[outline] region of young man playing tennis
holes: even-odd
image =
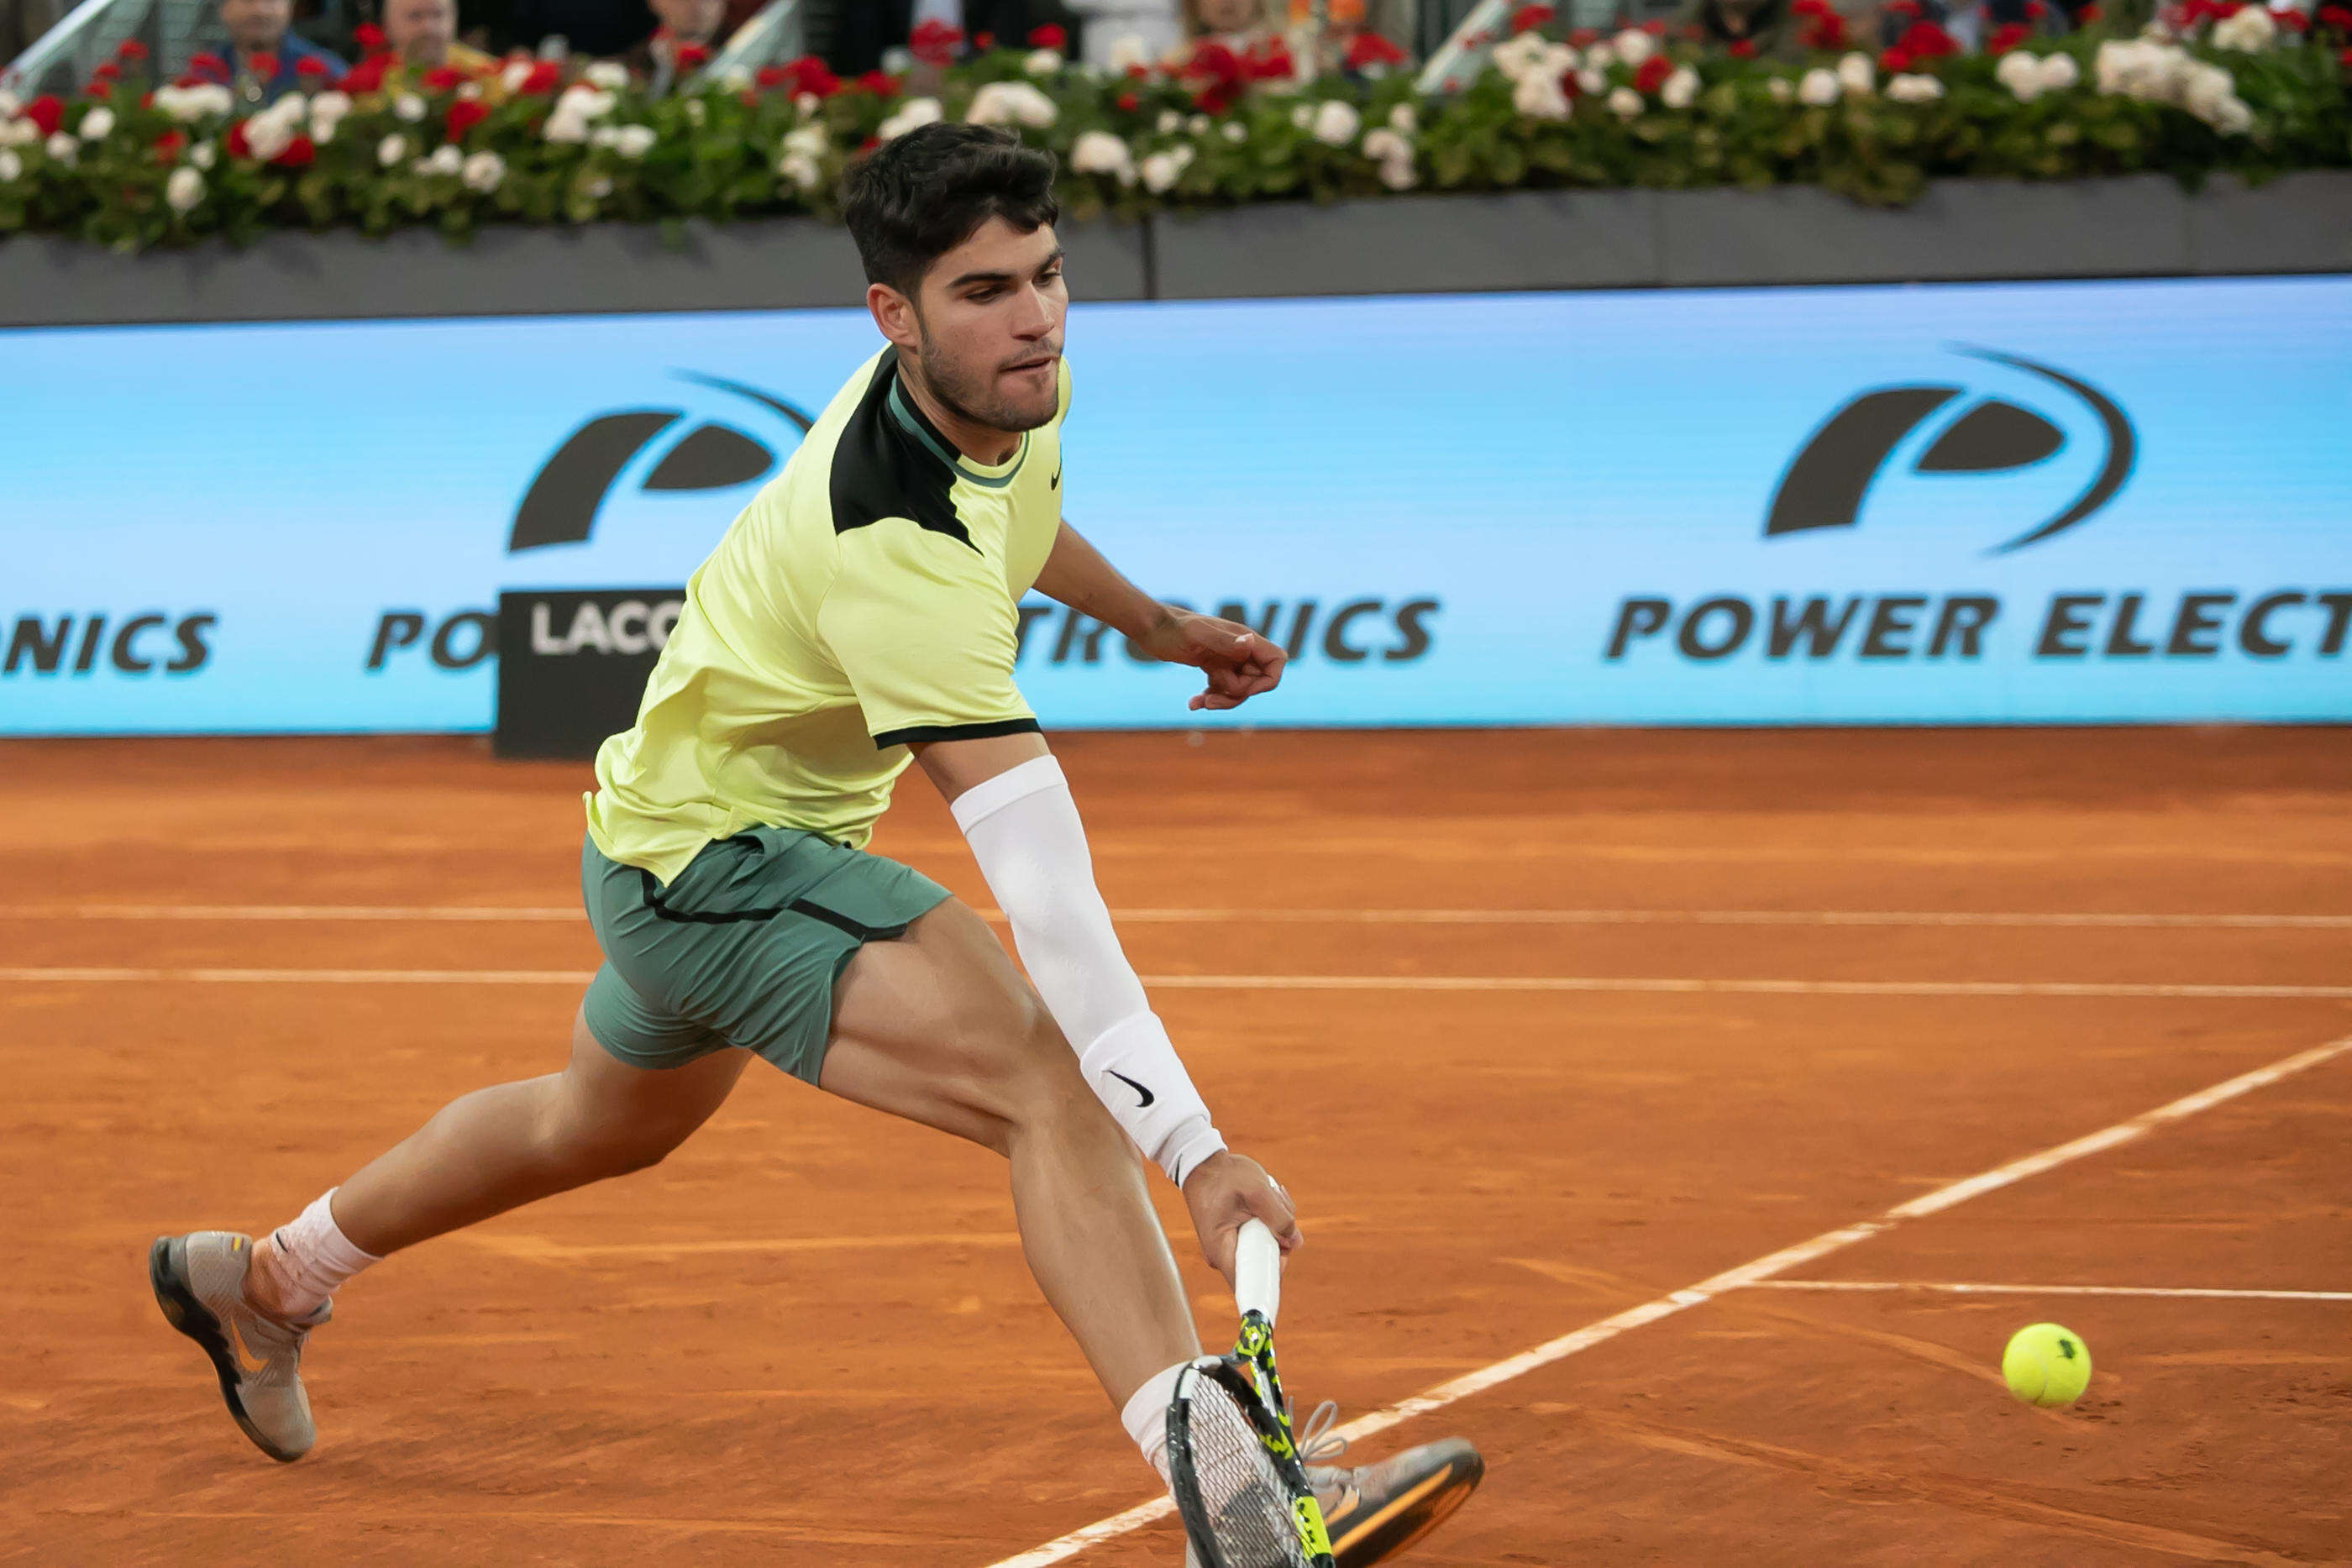
[[[966,1137],[1007,1156],[1025,1258],[1148,1459],[1165,1475],[1165,1416],[1180,1370],[1202,1350],[1176,1270],[1129,1146],[1129,1140],[1181,1186],[1206,1256],[1230,1279],[1238,1227],[1255,1216],[1291,1248],[1301,1240],[1288,1197],[1255,1162],[1227,1150],[1112,932],[1069,789],[1013,683],[1018,601],[1030,586],[1114,626],[1156,657],[1206,672],[1193,707],[1229,708],[1277,685],[1285,655],[1245,627],[1164,607],[1129,583],[1059,517],[1066,308],[1051,160],[997,131],[934,124],[888,144],[852,174],[847,217],[871,281],[866,302],[889,346],[859,369],[695,576],[632,729],[601,747],[582,860],[585,904],[606,960],[586,991],[563,1072],[465,1095],[260,1243],[224,1231],[159,1239],[150,1267],[165,1315],[210,1353],[233,1416],[265,1452],[290,1462],[314,1440],[299,1355],[342,1281],[383,1256],[537,1199],[656,1163],[716,1111],[753,1054],[833,1093]],[[1355,1568],[1385,1559],[1457,1507],[1479,1478],[1475,1451],[1447,1440],[1362,1469],[1314,1469],[1339,1562]],[[861,849],[911,757],[947,797],[1034,982],[1024,981],[978,915],[924,876]]]

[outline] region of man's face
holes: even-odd
[[[1205,28],[1212,33],[1231,33],[1250,31],[1263,25],[1264,10],[1260,0],[1199,0],[1198,13]]]
[[[997,431],[1016,432],[1039,427],[1053,419],[1059,404],[1058,376],[1067,305],[1060,246],[1051,225],[1025,234],[1001,218],[992,218],[959,246],[937,259],[920,281],[916,315],[921,372],[936,396],[963,415]]]
[[[387,42],[409,66],[430,68],[443,63],[455,35],[457,16],[454,0],[387,0],[382,15]]]
[[[678,37],[694,41],[709,41],[717,31],[725,13],[725,0],[651,0],[652,7],[664,26]]]
[[[222,0],[221,16],[223,26],[238,49],[248,52],[277,49],[290,22],[291,0]]]

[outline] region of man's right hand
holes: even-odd
[[[1290,1197],[1255,1160],[1226,1151],[1213,1155],[1186,1177],[1181,1188],[1205,1258],[1232,1285],[1238,1231],[1244,1222],[1253,1218],[1265,1221],[1286,1254],[1304,1243]]]

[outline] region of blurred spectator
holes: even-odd
[[[1179,0],[1067,0],[1071,9],[1085,20],[1082,37],[1083,58],[1089,64],[1105,70],[1123,68],[1129,61],[1121,50],[1139,48],[1145,62],[1158,62],[1181,46],[1186,33]]]
[[[1780,56],[1797,53],[1787,0],[1696,0],[1683,20],[1699,29],[1699,42],[1710,48],[1721,48],[1743,57]]]
[[[0,0],[0,65],[14,60],[51,27],[58,19],[61,11],[54,0]]]
[[[650,0],[660,26],[647,37],[623,56],[624,63],[656,93],[667,92],[682,76],[688,76],[722,44],[727,0]]]
[[[456,0],[384,0],[381,21],[388,46],[398,54],[404,73],[418,74],[444,65],[477,76],[497,65],[492,57],[456,40],[457,19]]]
[[[1265,0],[1184,0],[1186,33],[1194,39],[1219,42],[1244,55],[1278,36]]]
[[[219,50],[229,60],[233,75],[249,97],[269,102],[303,84],[306,78],[316,78],[322,85],[341,78],[348,68],[340,57],[304,40],[290,30],[292,0],[220,0],[219,17],[226,45]]]

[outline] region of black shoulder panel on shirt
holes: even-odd
[[[950,465],[900,423],[888,404],[897,379],[896,349],[885,352],[835,446],[830,476],[830,505],[836,535],[873,524],[886,517],[908,517],[923,529],[949,536],[977,550],[967,528],[956,514],[950,494],[955,477]]]

